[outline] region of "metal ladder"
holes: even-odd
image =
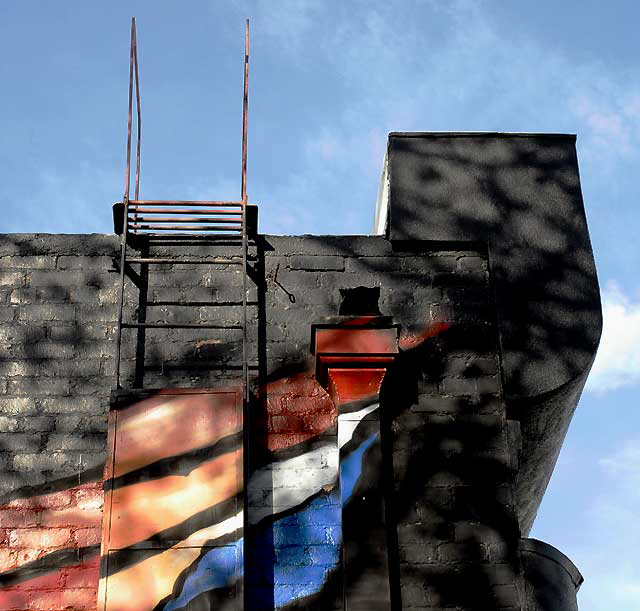
[[[242,331],[242,378],[243,396],[246,403],[249,391],[249,378],[247,332],[248,251],[249,245],[247,210],[248,204],[246,177],[247,153],[248,70],[249,50],[249,20],[245,24],[245,42],[241,197],[240,201],[197,201],[139,200],[141,133],[141,116],[135,17],[131,25],[127,154],[124,200],[114,206],[114,223],[121,236],[119,302],[116,343],[115,382],[116,391],[121,389],[122,329],[233,329]],[[242,316],[240,325],[223,325],[200,323],[154,323],[123,321],[126,267],[133,263],[142,265],[169,264],[216,265],[242,265]],[[143,257],[130,256],[128,244],[133,241],[166,241],[173,244],[206,242],[212,244],[222,241],[227,245],[237,245],[241,253],[241,258],[214,259]],[[130,199],[133,98],[134,83],[136,92],[137,122],[137,143],[135,185],[135,197]]]

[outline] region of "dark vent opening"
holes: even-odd
[[[380,296],[380,287],[370,288],[361,286],[356,288],[340,289],[342,299],[339,311],[339,315],[348,316],[374,316],[381,315],[378,304]]]

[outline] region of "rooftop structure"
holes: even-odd
[[[6,234],[0,241],[0,333],[3,343],[0,407],[7,432],[2,439],[0,606],[8,610],[142,611],[213,610],[473,610],[574,611],[582,576],[569,559],[549,544],[527,538],[594,357],[601,330],[599,291],[580,188],[574,136],[557,134],[391,133],[371,236],[278,236],[261,234],[245,191],[248,40],[245,58],[242,194],[238,202],[147,201],[129,197],[130,158],[124,200],[114,207],[115,235]],[[137,67],[135,29],[132,34],[129,142]]]

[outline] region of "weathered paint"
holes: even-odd
[[[242,515],[237,498],[242,489],[242,404],[240,391],[210,390],[177,394],[167,391],[124,408],[113,410],[110,416],[110,445],[105,476],[105,516],[102,545],[103,569],[98,607],[107,611],[146,611],[174,602],[197,593],[192,586],[195,579],[202,591],[235,587],[242,560],[240,539]],[[203,571],[199,558],[207,556],[207,548],[220,546],[220,570]],[[201,567],[200,577],[191,577],[177,593],[177,582],[192,574],[194,566]]]
[[[268,383],[262,391],[268,423],[265,433],[258,441],[271,456],[254,469],[248,484],[248,518],[251,529],[247,564],[244,560],[243,513],[236,499],[242,488],[242,426],[237,395],[226,393],[159,394],[111,412],[110,452],[105,471],[106,509],[103,523],[101,602],[96,607],[102,498],[101,483],[92,483],[39,497],[17,500],[0,509],[0,513],[24,509],[37,517],[25,527],[35,548],[7,558],[3,569],[9,571],[62,550],[79,549],[82,562],[67,562],[61,569],[26,572],[18,581],[0,589],[0,602],[9,609],[46,604],[83,610],[134,611],[157,609],[177,611],[197,602],[219,609],[236,607],[238,586],[248,579],[248,601],[252,609],[284,609],[293,604],[309,604],[332,591],[333,600],[341,601],[345,567],[349,560],[349,528],[345,529],[345,518],[359,502],[358,495],[376,493],[370,476],[363,478],[364,469],[378,464],[380,431],[377,397],[388,362],[397,353],[397,330],[349,328],[323,329],[323,341],[316,343],[316,354],[322,361],[327,378],[325,389],[311,372],[297,373]],[[68,527],[71,538],[45,544],[52,531],[38,533],[36,526],[52,529]],[[424,338],[439,333],[440,327],[424,331]],[[375,523],[365,520],[368,526],[374,532]],[[367,321],[351,321],[354,327]]]
[[[86,610],[95,609],[97,586],[99,575],[99,548],[102,516],[103,496],[101,483],[89,483],[46,494],[16,499],[0,507],[0,528],[7,538],[0,552],[0,609],[61,609],[67,607]]]
[[[224,608],[232,591],[218,585],[241,578],[225,568],[232,546],[247,544],[245,580],[258,575],[265,589],[252,592],[264,609],[285,606],[327,610],[342,606],[342,575],[347,539],[369,525],[356,517],[369,514],[360,497],[371,498],[376,440],[362,448],[375,424],[375,407],[359,397],[358,382],[329,393],[328,371],[345,364],[349,352],[352,367],[385,368],[363,337],[385,335],[366,327],[373,314],[401,324],[398,355],[386,376],[381,398],[385,470],[393,485],[391,554],[393,608],[518,608],[514,539],[528,528],[574,405],[566,396],[528,406],[522,415],[512,401],[507,412],[497,332],[505,319],[495,315],[506,304],[495,298],[493,247],[473,242],[393,242],[374,236],[259,236],[252,259],[250,360],[261,381],[269,380],[259,402],[252,405],[251,484],[254,490],[247,516],[220,509],[216,518],[205,510],[176,523],[184,514],[179,504],[168,505],[170,529],[152,534],[141,528],[145,511],[130,509],[146,546],[161,538],[164,547],[152,548],[142,562],[131,563],[135,548],[108,552],[118,573],[159,565],[152,573],[174,586],[163,605]],[[6,235],[0,245],[3,286],[0,292],[0,335],[4,345],[0,383],[3,427],[0,486],[3,514],[7,503],[53,493],[67,499],[46,518],[44,507],[26,515],[4,514],[0,534],[0,608],[17,611],[94,609],[98,531],[91,509],[74,510],[73,489],[101,479],[105,445],[103,417],[113,382],[116,281],[112,263],[117,240],[107,235]],[[124,343],[123,387],[217,386],[237,382],[240,348],[235,334],[176,329],[167,339],[149,331],[145,350],[129,339]],[[125,281],[143,280],[148,308],[138,299],[140,286],[127,295],[126,312],[153,324],[179,319],[180,311],[150,305],[192,295],[202,321],[237,324],[231,307],[209,307],[211,302],[236,303],[243,298],[234,265],[184,267],[176,262],[195,255],[214,261],[210,248],[157,244],[139,256],[167,258],[162,265]],[[155,460],[156,476],[143,479],[137,467],[114,476],[114,490],[137,484],[187,477],[204,463],[189,451],[184,463]],[[323,353],[319,369],[311,367],[309,327],[325,329],[335,315],[362,315],[327,333],[331,354]],[[369,419],[350,425],[353,435],[340,452],[337,437],[345,438],[348,420],[339,416],[360,412]],[[301,531],[323,543],[293,546],[285,544]],[[191,561],[183,546],[193,534],[200,554]],[[166,432],[161,427],[141,441],[152,447]],[[232,538],[246,516],[251,527],[242,540]],[[220,244],[215,256],[232,257],[232,248]],[[174,579],[178,557],[186,568]],[[70,579],[76,573],[88,576],[85,582]],[[515,205],[512,221],[523,220]],[[354,483],[351,495],[345,483],[349,476]],[[188,438],[199,435],[200,427],[190,430]],[[569,350],[581,348],[573,341],[567,342]],[[55,517],[66,511],[63,524]]]
[[[250,609],[279,609],[294,604],[326,608],[341,604],[346,592],[343,585],[344,576],[350,574],[345,562],[345,552],[351,542],[343,521],[345,508],[351,503],[354,492],[369,488],[371,481],[362,483],[363,463],[379,453],[379,423],[375,431],[370,431],[377,411],[377,398],[385,371],[384,364],[391,362],[398,349],[397,328],[367,328],[371,320],[349,320],[335,328],[318,328],[313,341],[318,365],[323,368],[326,391],[308,374],[300,374],[266,386],[267,409],[270,417],[265,447],[288,451],[283,460],[276,459],[253,476],[249,483],[249,522],[257,525],[247,545],[248,555],[246,582]],[[272,432],[280,436],[278,445],[269,447]],[[316,445],[304,452],[296,449],[301,449],[313,439]],[[352,367],[355,353],[358,366]],[[378,591],[378,601],[386,597]],[[372,360],[375,366],[366,366]],[[350,602],[356,608],[355,598]]]

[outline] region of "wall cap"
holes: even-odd
[[[521,554],[523,552],[541,555],[561,565],[569,575],[577,591],[583,583],[584,578],[573,562],[564,554],[556,548],[549,544],[540,540],[532,538],[521,538],[518,543],[518,549]]]

